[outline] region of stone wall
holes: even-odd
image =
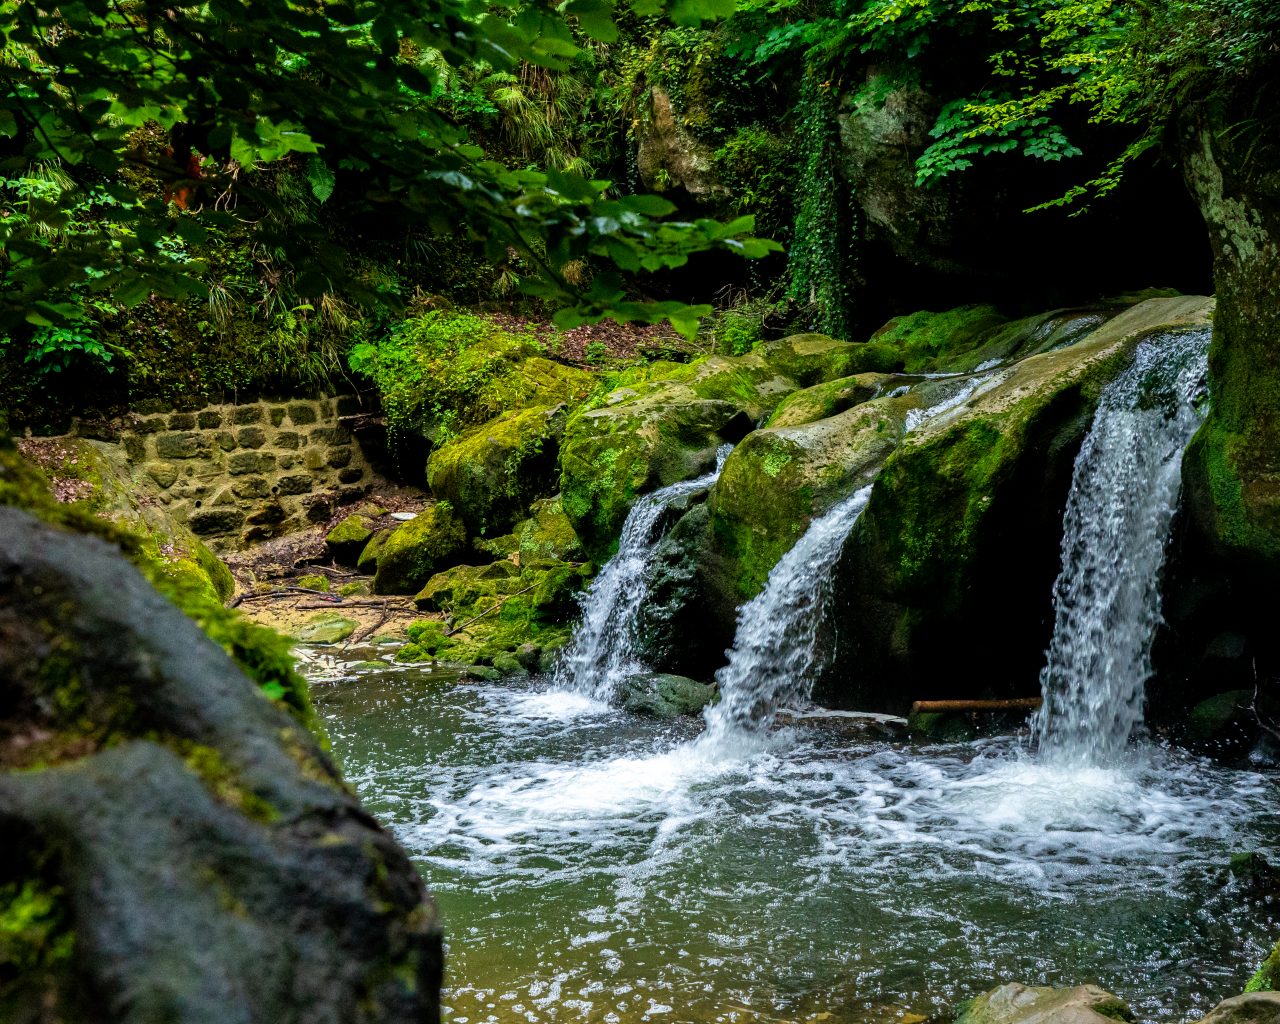
[[[341,417],[359,411],[355,398],[339,397],[213,405],[193,412],[135,413],[113,423],[105,436],[99,424],[75,432],[122,445],[139,491],[149,495],[216,550],[225,550],[299,530],[328,519],[337,505],[363,497],[372,481],[369,464]]]

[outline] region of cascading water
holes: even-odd
[[[808,530],[773,568],[762,591],[740,609],[733,648],[728,652],[729,663],[716,673],[722,700],[707,711],[707,742],[714,743],[728,733],[767,728],[778,708],[789,699],[804,698],[826,654],[819,641],[832,585],[831,568],[846,537],[867,503],[872,489],[869,484],[812,522]]]
[[[645,669],[637,658],[633,629],[636,615],[648,595],[650,569],[660,536],[654,533],[665,509],[681,498],[710,487],[718,477],[732,446],[726,445],[719,448],[715,471],[692,480],[682,481],[639,498],[630,510],[621,534],[617,553],[607,562],[582,599],[584,616],[558,665],[553,680],[554,688],[583,694],[599,700],[610,700],[629,676]]]
[[[1161,618],[1159,585],[1166,544],[1180,489],[1182,453],[1200,424],[1209,337],[1208,329],[1158,336],[1140,344],[1131,366],[1103,391],[1092,427],[1077,458],[1064,523],[1061,571],[1054,588],[1055,627],[1041,679],[1044,704],[1036,719],[1035,730],[1042,759],[1064,765],[1100,765],[1116,760],[1141,718],[1145,684],[1151,672],[1151,645]]]

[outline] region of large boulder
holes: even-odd
[[[353,566],[357,564],[363,551],[376,530],[376,524],[370,517],[357,513],[345,517],[330,530],[325,538],[326,550],[338,565]]]
[[[1215,1006],[1198,1024],[1280,1024],[1280,993],[1272,991],[1253,991],[1226,999]]]
[[[954,696],[1018,696],[1033,688],[1051,624],[1050,588],[1058,570],[1062,515],[1077,449],[1087,431],[1100,391],[1128,362],[1140,338],[1157,331],[1203,328],[1213,305],[1203,297],[1151,299],[1133,307],[1074,345],[1047,351],[995,371],[988,387],[963,405],[907,434],[877,477],[868,506],[854,528],[837,569],[836,607],[841,610],[844,661],[858,666],[829,697],[885,710],[901,710],[913,699]],[[957,666],[957,651],[971,650],[977,637],[992,638],[971,667]]]
[[[533,500],[555,493],[558,483],[556,471],[560,439],[564,431],[566,411],[563,405],[552,407],[539,406],[507,412],[480,426],[471,429],[432,452],[428,462],[428,482],[434,497],[451,503],[473,536],[502,534],[523,516]]]
[[[222,1021],[437,1022],[443,950],[437,916],[409,859],[360,806],[314,738],[106,542],[60,531],[12,508],[0,508],[0,743],[0,1016],[15,1021],[104,1020],[213,1024]]]
[[[648,717],[666,719],[699,714],[715,697],[717,687],[677,675],[654,673],[642,673],[628,679],[626,685],[625,710]]]
[[[756,354],[734,357],[714,356],[689,365],[661,368],[659,377],[617,388],[598,403],[571,416],[561,448],[561,491],[563,508],[590,557],[602,562],[611,554],[629,509],[638,495],[695,476],[713,467],[719,445],[740,440],[797,385]]]
[[[375,594],[414,594],[437,572],[464,561],[468,553],[465,525],[447,503],[437,502],[426,507],[413,518],[390,531],[377,550],[373,587]],[[362,553],[361,564],[366,563]]]
[[[1094,985],[1082,985],[1070,988],[1032,987],[1011,983],[999,987],[972,1000],[957,1019],[956,1024],[1110,1024],[1135,1020],[1132,1011],[1122,999]]]
[[[694,199],[704,202],[725,197],[728,191],[715,173],[713,151],[711,147],[688,132],[682,123],[668,92],[660,86],[652,86],[638,128],[637,169],[645,186],[653,191],[662,192],[674,187],[683,188]]]

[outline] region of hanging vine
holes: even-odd
[[[795,197],[797,213],[789,259],[787,299],[814,310],[815,326],[830,335],[847,339],[853,337],[853,296],[858,278],[856,217],[849,186],[838,174],[840,142],[833,91],[814,65],[807,68],[796,110],[796,133],[800,148],[800,174]]]

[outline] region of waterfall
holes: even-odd
[[[741,730],[759,730],[769,725],[777,708],[790,700],[806,698],[827,653],[821,645],[821,632],[833,583],[831,569],[850,530],[869,500],[871,485],[865,486],[813,521],[807,531],[773,568],[762,591],[739,610],[737,630],[728,663],[716,673],[722,700],[707,711],[708,735],[714,737]]]
[[[1160,580],[1167,540],[1180,489],[1182,453],[1201,422],[1209,329],[1161,335],[1140,343],[1131,366],[1103,390],[1091,429],[1076,460],[1064,522],[1061,571],[1054,587],[1055,627],[1040,680],[1045,703],[1033,723],[1042,757],[1053,762],[1077,765],[1102,765],[1118,756],[1141,719],[1145,684],[1151,673],[1151,644],[1161,619]]]
[[[628,677],[646,668],[637,659],[633,626],[638,612],[648,595],[652,560],[661,537],[655,530],[665,510],[679,499],[711,486],[717,480],[732,446],[724,445],[717,452],[716,470],[693,480],[679,482],[638,498],[625,520],[617,552],[605,565],[583,597],[584,616],[558,664],[553,679],[553,687],[607,700],[613,697]]]

